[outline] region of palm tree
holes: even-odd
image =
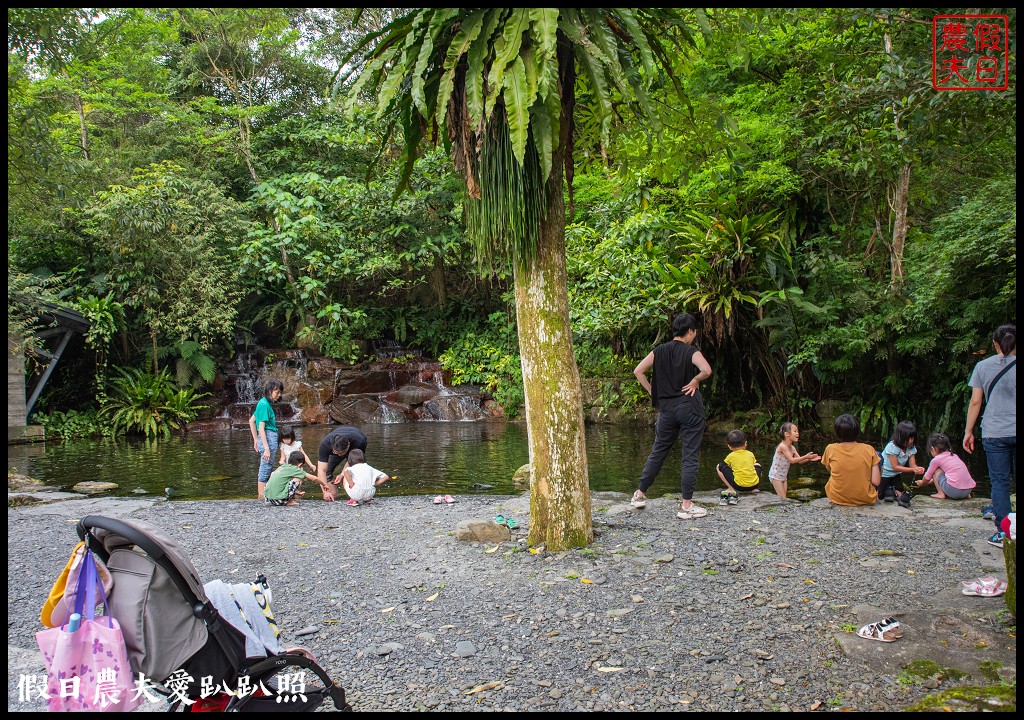
[[[399,124],[404,136],[404,187],[423,142],[449,142],[455,165],[466,180],[468,230],[479,260],[486,265],[495,257],[512,259],[531,469],[530,543],[558,550],[585,545],[593,540],[580,380],[573,353],[566,284],[564,180],[572,181],[577,68],[581,68],[606,141],[615,112],[612,104],[631,100],[654,130],[661,129],[644,84],[667,76],[681,95],[681,87],[671,71],[671,44],[691,39],[676,10],[669,9],[517,8],[430,8],[413,10],[363,38],[353,54],[365,53],[365,64],[349,90],[350,104],[375,92],[380,115],[389,120],[389,135]]]

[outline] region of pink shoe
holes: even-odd
[[[449,495],[445,495],[443,499],[445,503],[450,504],[457,502],[455,498],[453,496]]]
[[[349,499],[346,504],[349,506],[357,506],[360,504],[355,500],[353,499]]]

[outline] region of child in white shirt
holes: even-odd
[[[291,453],[297,451],[302,452],[305,464],[309,466],[314,473],[316,472],[316,467],[302,448],[302,442],[296,439],[293,427],[281,427],[279,433],[280,465],[288,464]]]
[[[343,486],[350,499],[346,505],[353,506],[371,502],[378,486],[389,480],[389,476],[366,463],[364,454],[361,450],[353,448],[349,451],[348,460],[348,465],[343,471]]]

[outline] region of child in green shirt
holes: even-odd
[[[303,478],[317,482],[317,477],[303,471],[301,467],[306,458],[300,449],[291,453],[288,458],[288,464],[281,466],[272,472],[264,490],[264,499],[266,504],[274,506],[295,506],[299,504],[295,497],[304,494],[300,489]]]

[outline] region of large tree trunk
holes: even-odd
[[[524,384],[531,472],[531,508],[529,540],[532,545],[543,545],[554,551],[588,545],[593,539],[581,385],[572,346],[565,259],[565,208],[563,190],[563,155],[569,145],[570,123],[574,104],[572,54],[563,47],[560,53],[562,104],[560,123],[560,151],[555,155],[547,185],[548,212],[541,224],[536,258],[525,267],[514,261],[515,290],[518,332]]]
[[[903,262],[905,243],[909,228],[908,217],[909,189],[911,170],[911,163],[905,163],[901,169],[895,192],[895,197],[892,204],[894,219],[893,237],[890,251],[891,255],[891,284],[895,287],[902,285],[904,275]]]
[[[588,545],[593,538],[581,386],[572,348],[564,248],[564,202],[559,197],[558,208],[550,207],[548,217],[542,226],[537,256],[528,268],[515,270],[516,310],[526,403],[526,413],[531,472],[531,506],[529,540],[532,545],[544,545],[552,551]],[[561,170],[553,170],[551,175],[557,175],[561,186]]]

